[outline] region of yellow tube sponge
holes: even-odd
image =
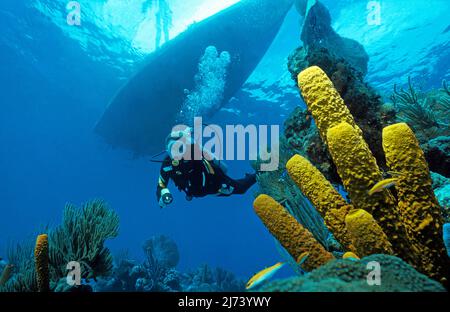
[[[366,211],[361,209],[357,209],[352,211],[346,216],[345,221],[348,233],[357,251],[357,253],[361,258],[372,254],[393,254],[392,246],[384,232],[371,215]]]
[[[340,95],[334,87],[333,83],[322,69],[316,66],[312,66],[301,72],[298,76],[298,85],[301,90],[302,95],[317,125],[323,141],[327,144],[327,133],[328,129],[340,123],[345,122],[353,126],[362,136],[362,132],[356,124],[353,117]]]
[[[37,277],[38,288],[40,292],[47,292],[49,289],[49,256],[48,237],[45,233],[37,237],[34,254],[35,258],[35,265]]]
[[[347,123],[343,122],[329,129],[327,134],[328,142],[328,148],[335,164],[339,175],[348,194],[352,201],[353,206],[359,209],[363,209],[371,213],[378,211],[381,214],[391,214],[395,203],[394,199],[387,190],[373,195],[369,197],[368,192],[372,186],[383,179],[383,177],[375,159],[363,138],[357,130]]]
[[[268,195],[259,195],[254,202],[254,208],[257,214],[271,233],[295,260],[302,258],[306,259],[302,264],[302,268],[308,272],[320,266],[335,258],[332,254],[325,250],[323,246],[316,240],[310,232],[297,222],[295,218],[287,212],[285,208]]]
[[[398,197],[398,206],[409,238],[418,261],[417,265],[422,272],[426,272],[430,277],[442,280],[448,277],[448,270],[449,262],[442,239],[443,220],[440,207],[432,189],[432,182],[427,162],[414,134],[407,124],[399,123],[383,129],[383,147],[386,156],[387,164],[391,170],[395,171],[398,179],[396,186]]]
[[[319,170],[315,167],[305,158],[299,155],[295,155],[287,162],[286,167],[290,176],[300,189],[304,195],[308,198],[324,219],[326,225],[336,238],[347,250],[354,251],[353,247],[350,240],[347,236],[345,225],[345,215],[354,208],[346,202]]]
[[[409,243],[406,238],[406,232],[393,196],[387,189],[369,196],[368,191],[378,182],[384,179],[374,157],[360,133],[352,126],[344,122],[328,130],[328,147],[338,171],[353,206],[357,209],[363,209],[373,216],[390,240],[394,247],[395,251],[405,259],[409,259],[408,251]]]

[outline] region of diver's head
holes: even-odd
[[[170,158],[174,161],[179,161],[184,158],[185,154],[188,150],[187,146],[194,143],[193,134],[192,128],[185,126],[181,126],[175,127],[166,139],[166,150]]]

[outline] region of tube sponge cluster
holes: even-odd
[[[310,232],[306,229],[281,205],[268,195],[259,195],[254,202],[254,209],[265,225],[292,257],[299,262],[305,271],[310,271],[321,266],[334,258],[332,254],[325,250],[323,246],[316,240]]]
[[[311,202],[316,208],[323,218],[326,225],[334,235],[339,242],[349,251],[356,251],[348,235],[345,224],[345,217],[348,212],[353,209],[353,206],[349,205],[317,168],[312,165],[307,159],[299,155],[296,155],[287,162],[286,167],[293,181],[298,185],[302,192]]]
[[[395,254],[414,265],[417,269],[431,277],[444,283],[448,277],[448,260],[442,240],[442,231],[443,221],[440,215],[440,208],[432,191],[430,174],[423,154],[413,133],[405,123],[386,127],[383,132],[383,145],[388,166],[399,175],[397,187],[398,202],[387,188],[369,196],[368,191],[384,178],[376,161],[363,137],[362,131],[356,124],[344,102],[325,73],[318,66],[313,66],[300,73],[298,77],[299,86],[306,103],[315,120],[322,138],[327,145],[340,177],[349,196],[351,204],[346,203],[342,198],[317,170],[313,169],[311,164],[300,156],[294,156],[287,164],[287,170],[292,178],[325,219],[326,224],[336,237],[349,252],[354,252],[360,257],[376,253]]]
[[[49,291],[49,252],[48,237],[45,233],[37,237],[34,254],[35,258],[35,265],[37,277],[38,288],[40,292],[45,292]]]
[[[364,138],[361,130],[355,122],[344,102],[325,73],[318,66],[313,66],[300,73],[298,77],[298,82],[304,99],[318,127],[322,140],[326,143],[341,179],[350,199],[350,204],[337,192],[329,181],[306,159],[299,155],[292,157],[286,164],[289,175],[322,216],[326,225],[353,258],[362,257],[377,253],[398,255],[424,273],[446,285],[449,263],[442,239],[443,220],[440,214],[440,208],[431,188],[430,173],[422,151],[413,133],[405,123],[386,127],[383,132],[383,145],[388,166],[399,176],[397,186],[398,201],[388,189],[382,188],[373,194],[369,195],[371,188],[384,179],[381,171]],[[295,259],[303,253],[316,249],[316,253],[312,254],[313,265],[309,265],[309,269],[315,268],[332,258],[322,246],[278,203],[266,195],[262,195],[255,200],[255,210],[266,226]]]

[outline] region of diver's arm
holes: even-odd
[[[167,188],[170,180],[171,166],[166,160],[162,165],[160,171],[160,175],[158,181],[157,189],[156,193],[157,197],[157,200],[161,208],[163,208],[172,203],[173,199],[169,189]]]

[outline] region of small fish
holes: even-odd
[[[375,193],[383,191],[383,190],[392,186],[396,185],[398,181],[398,177],[394,177],[392,178],[388,178],[381,181],[377,183],[370,189],[368,193],[369,195],[373,195]]]
[[[297,259],[297,262],[300,267],[302,266],[307,259],[309,255],[309,253],[307,252],[303,252],[302,255],[301,253]]]
[[[246,290],[251,289],[259,285],[265,281],[269,279],[279,270],[283,267],[285,263],[281,262],[278,262],[278,263],[270,267],[266,268],[261,271],[257,273],[250,279],[246,285]]]
[[[360,259],[355,253],[351,252],[347,252],[343,255],[342,259],[346,259],[355,261],[356,260],[360,260]]]

